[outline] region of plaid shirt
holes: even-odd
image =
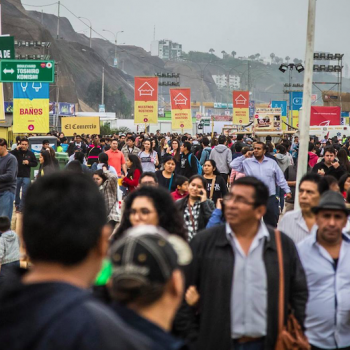
[[[107,177],[107,179],[104,183],[100,188],[101,193],[104,195],[107,213],[108,217],[108,221],[112,220],[118,222],[120,221],[120,216],[117,210],[118,206],[117,190],[118,186],[118,178],[114,175],[108,171],[104,173]]]
[[[190,212],[189,208],[189,204],[185,207],[184,214],[185,228],[187,229],[188,233],[188,239],[191,240],[196,235],[198,228],[198,220],[200,212],[200,202],[198,201],[194,203],[194,204],[191,208],[192,213],[193,217],[193,221],[192,221]]]

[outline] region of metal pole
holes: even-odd
[[[92,46],[92,27],[90,23],[90,49]]]
[[[57,26],[57,41],[59,38],[59,33],[60,25],[59,27],[60,15],[60,1],[58,1],[58,11]]]
[[[289,90],[291,95],[290,96],[290,125],[293,126],[293,92],[291,91],[292,79],[292,69],[294,68],[290,67],[290,79],[289,84],[290,82]]]
[[[315,36],[316,3],[316,0],[309,0],[308,14],[307,37],[306,45],[305,66],[303,97],[303,105],[299,119],[300,141],[298,159],[297,178],[295,198],[295,209],[299,209],[299,203],[298,199],[299,193],[299,184],[300,180],[307,172],[308,153],[309,137],[310,116],[311,110],[312,83],[313,75],[313,59]]]
[[[102,95],[101,104],[104,105],[104,84],[105,86],[104,81],[104,68],[103,66],[102,75]]]
[[[116,58],[117,60],[117,35],[116,33],[115,40],[115,51],[114,60],[114,64],[113,65],[117,62]]]
[[[57,107],[56,114],[56,121],[53,123],[57,131],[59,116],[59,68],[58,64],[56,64],[57,70],[56,87],[56,100],[57,104],[56,109]]]

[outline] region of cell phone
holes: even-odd
[[[203,190],[199,191],[199,195],[201,196],[205,193],[202,191]]]

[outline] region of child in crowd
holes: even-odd
[[[188,178],[178,175],[176,178],[175,184],[176,186],[176,190],[173,192],[171,194],[174,200],[175,201],[176,201],[185,197],[188,195],[188,184],[189,186]]]
[[[11,227],[11,222],[7,216],[1,216],[0,219],[0,282],[2,283],[5,276],[13,269],[20,266],[20,250],[19,239],[16,233],[10,229]]]

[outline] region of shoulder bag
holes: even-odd
[[[275,350],[309,350],[310,346],[306,337],[293,313],[289,313],[286,327],[284,324],[284,307],[285,303],[284,284],[284,275],[283,254],[281,240],[281,235],[279,230],[275,230],[275,236],[277,249],[279,270],[279,302],[278,309],[279,307],[278,324],[278,336],[275,348]]]

